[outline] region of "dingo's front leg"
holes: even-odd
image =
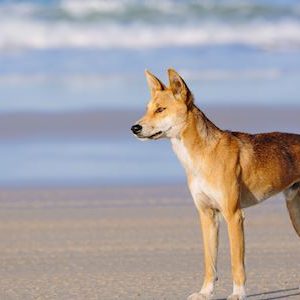
[[[218,238],[219,224],[218,217],[218,213],[214,210],[210,208],[204,208],[200,207],[199,212],[202,230],[203,239],[204,247],[205,269],[205,275],[203,285],[199,293],[195,293],[189,296],[187,300],[206,300],[212,298],[214,288],[214,284],[217,279],[217,265]]]
[[[244,217],[242,212],[238,207],[234,212],[230,212],[224,215],[228,226],[228,231],[230,244],[231,256],[231,263],[233,279],[233,293],[226,299],[231,300],[242,300],[246,299],[245,286],[245,279],[246,281],[244,262],[245,247],[244,242],[244,232],[243,223]]]

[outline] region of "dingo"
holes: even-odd
[[[276,132],[260,134],[250,134],[237,132],[223,131],[213,124],[196,106],[192,94],[184,81],[175,70],[168,69],[170,87],[166,86],[150,72],[146,71],[146,77],[151,93],[151,99],[147,107],[147,113],[130,129],[140,139],[150,139],[169,138],[175,152],[185,169],[191,194],[199,212],[203,235],[205,263],[205,273],[203,285],[199,293],[195,293],[189,296],[187,300],[212,299],[214,284],[217,279],[216,269],[218,240],[218,213],[222,214],[227,223],[230,244],[233,281],[233,292],[227,299],[246,299],[245,285],[244,244],[243,214],[242,209],[259,203],[277,193],[284,192],[287,206],[292,223],[296,231],[300,237],[300,135]]]

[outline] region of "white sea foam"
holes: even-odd
[[[42,22],[34,20],[2,18],[0,21],[0,50],[22,49],[26,48],[33,49],[62,48],[98,48],[102,49],[117,48],[131,48],[136,49],[175,46],[190,46],[223,45],[238,44],[248,46],[268,49],[295,48],[300,48],[300,22],[292,21],[281,21],[276,24],[265,22],[258,22],[243,24],[238,26],[220,23],[215,23],[211,22],[199,24],[188,24],[180,26],[172,25],[166,25],[158,26],[141,24],[137,23],[125,26],[118,24],[111,24],[107,23],[101,24],[80,24],[67,22],[63,21],[54,23]]]
[[[37,1],[15,2],[11,1],[0,3],[0,50],[30,49],[73,48],[98,48],[102,49],[119,48],[153,48],[173,46],[188,46],[227,45],[236,44],[267,49],[300,48],[300,5],[295,1],[285,5],[273,5],[266,1],[252,0],[206,0],[200,1],[190,0],[184,1],[168,0],[159,2],[154,0],[61,0],[50,2]]]

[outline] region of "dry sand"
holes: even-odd
[[[185,187],[164,187],[85,189],[39,189],[1,190],[0,196],[0,299],[61,299],[99,299],[103,300],[122,299],[163,299],[182,300],[200,288],[202,272],[202,244],[197,214]],[[246,210],[246,230],[248,289],[249,299],[300,299],[300,240],[296,235],[290,223],[283,201],[272,199],[259,206]],[[230,265],[226,230],[223,222],[222,226],[219,257],[219,279],[215,299],[224,299],[231,291]]]

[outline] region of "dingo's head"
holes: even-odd
[[[148,104],[146,113],[136,124],[131,127],[132,132],[140,139],[156,139],[164,137],[171,138],[178,136],[185,125],[187,118],[187,114],[193,103],[193,99],[192,95],[184,81],[175,70],[169,69],[168,71],[170,86],[166,87],[161,81],[148,71],[145,72],[148,84],[151,94],[151,98]]]

